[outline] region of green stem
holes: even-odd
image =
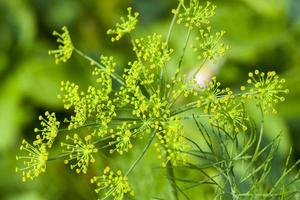
[[[143,157],[151,145],[153,141],[156,134],[154,133],[156,132],[153,132],[147,144],[140,155],[134,162],[126,173],[125,176],[128,176],[136,166]]]
[[[51,161],[60,159],[65,157],[69,155],[71,153],[66,153],[68,154],[62,154],[54,157],[50,157],[46,160],[48,161]]]
[[[171,34],[176,20],[177,16],[175,13],[172,19],[171,23],[169,27],[168,33],[166,38],[166,42],[168,45],[170,38]],[[179,3],[176,9],[176,12],[179,12],[180,9],[182,5],[183,4]]]
[[[186,50],[189,40],[191,32],[191,31],[192,30],[188,29],[187,35],[185,40],[184,47],[183,47],[181,56],[179,61],[178,64],[177,70],[175,74],[174,79],[176,80],[179,74],[183,60],[183,59],[185,55]],[[169,97],[174,86],[174,82],[172,82],[167,96]],[[174,101],[170,104],[172,105],[176,100],[175,98]]]
[[[166,41],[165,41],[168,46],[169,44],[169,43],[171,35],[172,32],[176,21],[177,16],[175,13],[172,19],[171,23],[169,27],[166,39]],[[161,68],[160,75],[160,90],[162,91],[165,80],[165,77],[164,68]],[[180,12],[179,11],[181,7],[181,3],[179,3],[176,9],[176,12]],[[164,92],[163,93],[164,95]]]
[[[171,186],[171,190],[173,195],[173,197],[175,200],[179,200],[177,188],[176,182],[175,178],[176,179],[172,163],[171,162],[170,160],[168,163],[167,161],[167,165],[166,168],[169,182]]]
[[[74,47],[74,51],[81,56],[87,60],[93,65],[94,64],[101,69],[105,71],[106,69],[106,67],[102,65],[98,62],[92,58],[88,56],[79,50],[75,48]],[[113,78],[122,85],[125,85],[124,81],[122,80],[121,76],[115,73],[111,73],[111,77]]]
[[[195,101],[196,102],[192,102],[187,104],[183,106],[178,109],[175,110],[171,112],[171,116],[174,116],[190,110],[196,108],[197,108],[197,102]]]

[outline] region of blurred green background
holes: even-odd
[[[128,42],[111,43],[106,31],[125,13],[126,7],[131,6],[141,13],[138,30],[133,35],[142,36],[152,31],[165,35],[172,16],[170,10],[176,6],[176,0],[137,0],[133,1],[119,0],[50,0],[0,0],[0,199],[7,200],[78,199],[95,199],[95,194],[88,183],[89,177],[77,176],[59,161],[55,161],[48,165],[47,172],[33,182],[21,183],[20,175],[15,173],[15,156],[22,138],[34,138],[33,129],[38,123],[37,116],[48,110],[57,112],[60,118],[64,117],[62,106],[56,97],[59,92],[60,80],[70,80],[85,86],[91,82],[90,77],[91,69],[88,64],[75,54],[67,64],[55,65],[52,57],[48,56],[48,50],[56,47],[55,40],[51,34],[54,29],[58,31],[64,24],[68,27],[74,43],[77,47],[95,58],[102,54],[115,56],[122,67],[132,56]],[[266,135],[266,141],[282,131],[284,135],[278,157],[285,155],[289,148],[293,146],[293,159],[300,158],[300,34],[300,0],[220,0],[214,1],[217,5],[217,14],[212,21],[215,30],[226,30],[225,42],[232,48],[218,64],[213,66],[214,72],[225,85],[238,89],[240,84],[245,82],[248,72],[257,69],[264,71],[275,70],[286,79],[290,91],[285,102],[279,105],[279,115],[267,118]],[[154,179],[161,174],[152,167],[157,165],[156,161],[149,159],[144,162],[148,168],[136,173],[135,188],[137,194],[144,190],[144,184],[151,185],[145,195],[137,199],[150,199],[150,196],[164,196],[165,179]],[[172,37],[171,42],[173,47],[180,52],[184,38],[180,29],[176,28],[177,36]],[[186,64],[195,63],[195,59],[192,55],[186,58]],[[124,158],[118,158],[115,162],[123,164]],[[93,166],[96,174],[100,169]],[[135,157],[137,153],[133,153],[129,158]],[[101,158],[104,163],[107,158]],[[258,114],[253,112],[254,117]],[[192,69],[187,67],[186,71]]]

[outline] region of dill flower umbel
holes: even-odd
[[[216,58],[219,57],[224,56],[225,52],[228,50],[228,46],[227,46],[223,43],[220,42],[221,38],[225,35],[225,31],[216,32],[215,35],[211,34],[211,27],[207,27],[209,28],[199,30],[200,36],[196,37],[196,45],[191,46],[195,52],[199,52],[198,58],[202,60],[202,58],[211,60],[215,63],[216,62]]]
[[[20,149],[22,151],[24,151],[24,154],[20,156],[16,156],[16,160],[22,160],[23,167],[18,167],[16,168],[16,172],[21,172],[22,174],[22,181],[26,181],[29,179],[33,179],[38,176],[42,173],[46,171],[46,165],[48,158],[48,153],[45,144],[41,143],[34,145],[29,144],[26,140],[23,140]]]
[[[116,35],[112,37],[111,40],[113,42],[120,40],[123,36],[124,34],[129,33],[134,30],[136,25],[138,21],[137,17],[139,16],[139,13],[136,12],[132,14],[132,8],[128,7],[130,8],[127,8],[128,14],[126,19],[123,17],[119,18],[121,22],[116,24],[114,28],[108,30],[107,33],[109,35]]]
[[[111,142],[109,143],[112,145],[116,144],[114,149],[110,149],[110,153],[112,153],[115,151],[122,155],[124,152],[128,152],[133,146],[132,143],[132,139],[136,137],[136,133],[137,134],[135,130],[131,130],[133,125],[136,123],[131,123],[123,122],[122,125],[118,125],[116,129],[116,132],[112,134],[112,139],[117,138]]]
[[[63,33],[62,34],[55,31],[54,30],[53,35],[58,37],[56,41],[60,44],[59,45],[57,50],[50,50],[49,53],[48,51],[49,55],[54,55],[55,59],[55,63],[58,64],[61,62],[66,62],[72,55],[72,53],[74,49],[71,38],[68,31],[67,27],[64,26],[62,29]]]
[[[58,133],[59,125],[60,127],[60,122],[56,120],[55,112],[50,114],[47,110],[47,112],[45,112],[45,117],[41,116],[39,116],[39,119],[41,122],[42,129],[37,128],[36,127],[34,131],[38,133],[42,133],[36,136],[37,140],[34,142],[46,141],[47,146],[50,148],[52,147],[52,143],[53,144]]]
[[[64,148],[63,153],[69,154],[69,158],[64,160],[64,164],[69,164],[71,161],[70,168],[72,169],[76,169],[77,174],[78,173],[83,172],[84,174],[87,173],[87,170],[90,163],[94,163],[95,159],[93,155],[94,153],[98,152],[98,150],[94,145],[92,142],[92,136],[90,135],[86,136],[83,140],[76,133],[72,136],[67,135],[66,138],[67,141],[70,141],[70,143],[66,143],[62,142],[60,146]],[[75,164],[72,164],[74,160]]]
[[[175,119],[175,120],[165,125],[165,129],[157,134],[158,141],[155,145],[158,155],[158,159],[163,161],[162,162],[162,167],[166,167],[168,162],[172,162],[173,167],[174,166],[178,166],[179,164],[186,163],[188,159],[188,156],[186,152],[190,149],[190,147],[187,143],[186,139],[184,137],[184,132],[183,127],[178,119]]]
[[[96,185],[95,193],[101,193],[99,192],[103,191],[103,197],[100,197],[99,200],[103,200],[108,198],[110,197],[115,200],[123,200],[125,196],[125,195],[129,195],[133,196],[134,194],[128,182],[128,178],[122,174],[122,173],[119,169],[116,173],[109,168],[111,167],[106,167],[103,172],[103,175],[99,176],[96,176],[91,179],[91,183]]]
[[[199,4],[199,0],[190,0],[190,3],[188,7],[187,7],[183,5],[184,8],[182,12],[181,12],[177,10],[172,10],[172,13],[178,16],[177,22],[178,24],[182,24],[188,28],[190,29],[197,28],[202,28],[206,25],[210,23],[209,17],[210,18],[215,15],[215,10],[216,6],[212,4],[210,3],[212,2],[207,2],[205,6],[203,6]],[[184,1],[181,1],[182,4],[184,4]]]
[[[275,108],[275,104],[276,104],[281,101],[281,102],[285,100],[285,99],[282,94],[286,94],[290,91],[287,89],[283,89],[284,83],[285,83],[285,79],[280,79],[278,75],[273,71],[265,73],[266,72],[260,72],[259,70],[255,70],[253,74],[253,72],[248,73],[249,79],[247,80],[248,86],[242,86],[241,89],[243,91],[248,91],[242,96],[249,99],[253,98],[257,100],[261,105],[264,112],[271,112],[275,114],[277,113],[276,109]]]

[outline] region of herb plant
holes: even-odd
[[[281,137],[277,137],[268,144],[262,144],[264,128],[264,116],[268,114],[276,114],[276,104],[285,100],[284,96],[289,90],[284,88],[285,80],[280,78],[275,72],[261,72],[257,70],[248,74],[249,78],[244,86],[241,86],[240,91],[234,91],[225,87],[214,77],[203,85],[197,84],[196,75],[207,61],[217,62],[219,57],[224,55],[228,48],[222,41],[225,31],[214,32],[209,19],[215,15],[216,6],[208,2],[204,6],[197,0],[179,0],[178,7],[172,10],[173,18],[165,36],[155,33],[139,38],[134,37],[132,33],[138,22],[139,13],[133,12],[131,7],[127,9],[128,15],[106,32],[113,42],[128,38],[137,59],[129,61],[121,74],[117,73],[115,59],[111,56],[101,55],[97,61],[76,48],[66,27],[59,32],[54,31],[53,35],[57,37],[58,49],[49,51],[49,54],[54,56],[56,64],[67,62],[74,53],[87,60],[94,69],[92,73],[95,82],[86,89],[66,80],[61,83],[61,93],[58,97],[66,110],[70,110],[73,114],[62,122],[57,121],[55,112],[47,112],[39,117],[40,127],[34,130],[36,135],[34,142],[22,141],[20,152],[16,159],[20,161],[16,171],[21,173],[23,181],[34,179],[46,171],[50,161],[60,159],[77,173],[88,173],[90,166],[94,164],[99,154],[126,154],[135,150],[135,144],[142,140],[148,141],[146,145],[135,161],[128,166],[128,170],[124,172],[112,166],[97,166],[102,173],[90,179],[99,199],[140,199],[139,194],[135,194],[132,186],[129,181],[132,173],[141,160],[150,148],[155,148],[160,166],[166,170],[174,199],[189,199],[188,190],[206,184],[211,185],[215,199],[292,199],[299,198],[297,183],[299,179],[299,172],[295,174],[295,170],[300,161],[293,163],[289,153],[284,169],[276,180],[271,179],[272,162]],[[174,50],[169,43],[173,29],[176,24],[186,29],[186,39],[177,65],[170,65]],[[190,78],[181,72],[186,50],[189,46],[194,50],[201,64]],[[261,121],[256,124],[247,111],[247,104],[255,104],[261,115]],[[192,121],[199,134],[197,138],[191,138],[183,123],[186,119]],[[203,179],[198,180],[191,176],[181,177],[176,175],[177,170],[189,174],[197,174]],[[60,144],[61,154],[53,156],[52,147]],[[167,75],[167,68],[176,68],[175,74]],[[83,128],[89,132],[80,133]],[[183,103],[177,100],[184,99]]]

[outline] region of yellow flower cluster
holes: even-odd
[[[162,167],[166,167],[168,162],[172,162],[173,167],[174,166],[178,166],[179,164],[183,164],[187,162],[188,158],[188,154],[187,153],[189,149],[190,151],[190,147],[187,143],[187,141],[184,137],[184,134],[183,127],[178,119],[174,119],[176,120],[170,122],[165,125],[165,129],[158,133],[157,136],[158,141],[155,145],[158,155],[158,159],[163,161],[162,162]]]
[[[211,27],[207,27],[209,28],[199,30],[200,36],[196,38],[196,45],[191,46],[195,52],[199,52],[198,58],[202,60],[202,58],[211,60],[216,63],[216,58],[219,57],[224,56],[225,52],[227,51],[229,47],[225,45],[226,44],[220,42],[221,39],[225,33],[225,31],[217,32],[216,31],[215,35],[211,34]]]
[[[132,14],[132,8],[128,7],[130,8],[127,8],[128,14],[126,19],[123,17],[119,18],[121,22],[116,24],[114,28],[108,30],[107,33],[109,35],[116,35],[110,39],[113,42],[120,40],[123,36],[124,34],[129,33],[134,30],[136,25],[138,21],[137,17],[139,16],[139,13],[136,12]]]
[[[115,147],[114,149],[110,149],[110,153],[112,153],[115,151],[122,155],[124,152],[128,152],[133,146],[132,143],[132,139],[136,137],[137,132],[135,131],[136,130],[132,131],[132,126],[136,123],[132,123],[124,122],[122,124],[117,126],[116,131],[116,132],[112,134],[112,139],[117,138],[111,142],[110,141],[110,145],[115,145]]]
[[[211,4],[210,2],[207,2],[205,6],[201,6],[199,3],[199,0],[190,0],[189,6],[187,8],[184,4],[184,1],[180,2],[183,4],[184,10],[183,12],[178,12],[178,10],[172,10],[172,13],[178,16],[177,22],[178,24],[182,24],[188,28],[190,29],[197,28],[202,28],[206,25],[210,23],[209,18],[210,18],[215,15],[215,10],[216,6]]]
[[[60,127],[60,122],[56,120],[56,117],[54,112],[50,114],[47,110],[45,113],[45,119],[43,116],[39,116],[39,119],[41,122],[42,129],[35,128],[34,131],[34,132],[41,133],[36,136],[37,141],[36,139],[35,143],[38,143],[46,141],[47,146],[50,148],[52,147],[52,143],[53,144],[58,133],[59,125]]]
[[[72,55],[72,53],[74,49],[71,38],[68,31],[67,27],[64,26],[62,29],[63,33],[61,34],[56,31],[53,32],[53,35],[58,37],[56,41],[60,44],[59,45],[57,50],[50,50],[49,53],[48,51],[49,55],[54,55],[55,59],[55,63],[58,64],[61,62],[66,62]]]
[[[275,104],[276,104],[281,101],[281,102],[285,100],[286,99],[282,96],[290,91],[287,89],[283,89],[284,83],[285,83],[285,79],[280,79],[278,75],[273,71],[265,73],[258,70],[255,70],[253,74],[253,72],[248,73],[249,79],[247,80],[248,86],[243,86],[242,85],[241,90],[247,92],[242,96],[249,99],[253,98],[257,100],[259,105],[261,105],[264,112],[271,112],[274,114],[278,113],[277,112],[275,108]]]
[[[32,145],[30,144],[25,140],[23,140],[21,145],[20,148],[21,151],[24,151],[24,155],[20,156],[16,156],[16,160],[22,160],[23,167],[18,167],[16,168],[16,172],[21,172],[22,174],[22,181],[26,181],[29,179],[33,179],[46,171],[46,165],[48,158],[48,154],[46,148],[46,144],[41,143],[36,145]]]
[[[104,196],[99,198],[99,200],[102,200],[110,198],[114,200],[123,200],[127,194],[132,196],[135,194],[134,193],[130,186],[128,182],[128,178],[122,174],[122,173],[119,169],[116,173],[109,168],[111,167],[106,167],[104,170],[103,175],[99,176],[96,176],[91,179],[91,183],[96,185],[95,193],[100,193],[100,191],[104,191]]]
[[[222,128],[228,132],[238,132],[247,130],[246,122],[249,121],[245,115],[244,107],[242,103],[238,100],[236,96],[233,95],[232,91],[228,88],[221,89],[221,83],[216,80],[216,77],[213,77],[206,85],[205,87],[200,88],[199,95],[199,99],[197,102],[197,106],[203,108],[204,113],[209,114],[209,122],[214,125]]]
[[[173,51],[172,49],[169,49],[167,43],[162,41],[162,36],[158,34],[154,33],[155,34],[151,35],[137,39],[135,39],[135,43],[136,45],[133,49],[136,53],[137,55],[142,61],[145,65],[147,62],[147,67],[151,70],[164,67],[165,62],[169,61],[171,59],[171,55]]]
[[[65,109],[69,109],[74,106],[75,115],[70,117],[68,129],[75,129],[85,124],[89,118],[94,118],[95,116],[97,121],[102,125],[98,135],[104,135],[108,127],[108,123],[112,120],[112,117],[116,115],[115,111],[115,107],[112,100],[109,100],[109,95],[112,89],[110,76],[102,75],[102,71],[94,71],[93,74],[98,76],[97,81],[101,86],[99,89],[91,86],[89,86],[86,92],[79,92],[79,87],[73,83],[68,82],[62,82],[61,92],[64,94],[58,96],[62,100]]]
[[[70,141],[70,143],[66,143],[62,142],[60,147],[64,148],[62,152],[68,154],[69,158],[64,160],[64,163],[67,164],[71,163],[70,166],[71,169],[76,169],[77,174],[78,173],[83,172],[85,175],[87,172],[87,168],[88,170],[89,163],[94,163],[95,161],[93,154],[94,154],[99,151],[98,150],[94,145],[92,142],[92,136],[90,135],[86,136],[84,139],[80,138],[76,133],[72,136],[67,135],[66,138],[67,141]]]
[[[29,179],[33,179],[38,176],[42,173],[46,171],[46,165],[48,158],[48,148],[51,148],[57,136],[59,129],[60,123],[61,122],[57,121],[55,113],[51,113],[47,112],[49,111],[45,112],[45,117],[39,116],[40,123],[42,128],[41,129],[37,128],[34,129],[34,132],[38,133],[35,140],[34,140],[32,145],[25,140],[23,140],[20,149],[24,153],[20,156],[16,156],[16,160],[22,160],[23,167],[16,167],[16,171],[22,173],[22,180],[25,181]]]

